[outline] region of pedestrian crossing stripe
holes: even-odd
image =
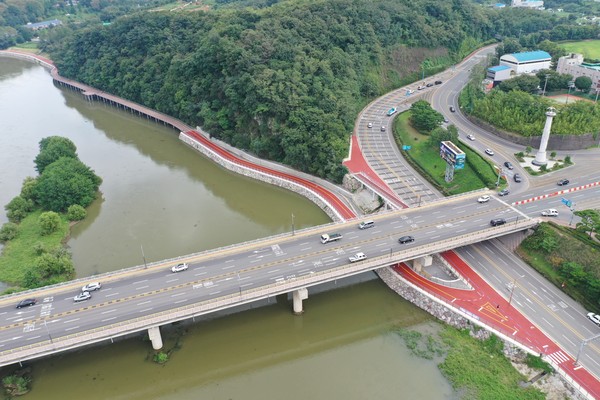
[[[558,351],[548,355],[546,356],[556,363],[559,364],[566,361],[569,361],[570,358],[567,356],[561,351]]]

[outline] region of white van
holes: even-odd
[[[370,228],[374,226],[374,221],[370,220],[368,221],[364,221],[359,224],[358,228],[361,229],[361,230]]]
[[[546,209],[548,210],[543,210],[541,213],[542,216],[551,216],[555,217],[558,216],[558,211],[555,209]]]

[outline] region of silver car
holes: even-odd
[[[91,299],[91,295],[89,292],[85,291],[86,292],[82,292],[73,298],[74,302],[77,302],[86,301],[90,299]]]

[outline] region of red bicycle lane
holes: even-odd
[[[560,369],[565,375],[595,398],[600,400],[600,381],[593,375],[580,365],[575,365],[575,360],[510,304],[508,300],[503,297],[490,286],[465,262],[452,250],[441,254],[452,266],[471,286],[473,290],[466,290],[447,287],[433,282],[418,274],[405,264],[395,265],[394,270],[406,280],[471,318],[491,328],[507,338],[512,340],[540,355],[556,369]]]
[[[249,169],[257,171],[293,182],[310,190],[316,193],[324,199],[330,206],[336,210],[343,220],[355,218],[356,214],[333,193],[317,184],[302,178],[272,169],[258,165],[240,158],[222,148],[208,139],[197,131],[191,131],[183,132],[215,153],[233,163],[240,165]]]

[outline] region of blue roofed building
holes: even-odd
[[[494,82],[494,87],[498,83],[505,80],[509,79],[515,74],[511,68],[507,66],[503,65],[499,65],[497,66],[491,67],[487,69],[487,78]]]
[[[500,57],[500,66],[506,66],[510,68],[518,75],[535,73],[543,69],[550,69],[552,58],[550,54],[544,51],[538,51],[523,52],[521,53],[506,54]]]
[[[36,30],[45,29],[56,26],[61,25],[62,25],[62,21],[61,21],[57,19],[53,19],[55,20],[50,20],[34,23],[28,23],[25,27],[32,30]]]

